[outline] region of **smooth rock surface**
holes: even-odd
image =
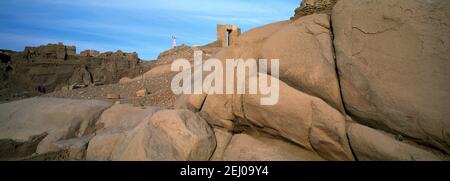
[[[364,124],[393,133],[398,133],[414,139],[423,144],[429,145],[450,153],[450,80],[450,36],[448,32],[450,19],[450,1],[446,0],[423,1],[419,0],[347,0],[338,2],[334,9],[332,18],[341,88],[345,105],[348,113]]]

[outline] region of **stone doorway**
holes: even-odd
[[[234,25],[217,25],[217,40],[220,46],[223,47],[228,47],[234,43],[239,36],[240,36],[241,32],[240,28]]]

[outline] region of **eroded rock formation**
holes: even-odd
[[[23,52],[12,52],[14,51],[3,52],[4,58],[2,58],[2,88],[2,101],[9,101],[15,97],[12,95],[8,95],[8,92],[14,92],[23,96],[37,95],[41,93],[48,93],[57,90],[74,88],[79,87],[86,87],[92,85],[99,85],[117,83],[121,77],[134,77],[150,69],[151,68],[139,59],[137,53],[125,53],[121,51],[100,53],[98,51],[90,50],[82,51],[81,55],[76,55],[76,50],[74,46],[66,46],[61,43],[35,47],[26,47]],[[24,95],[28,92],[31,95]]]
[[[450,79],[448,23],[450,19],[450,2],[446,0],[425,1],[415,0],[341,0],[335,5],[330,17],[330,11],[336,1],[306,1],[302,5],[296,18],[259,27],[242,34],[229,47],[223,48],[216,42],[204,47],[181,46],[161,54],[155,68],[135,78],[123,79],[124,86],[156,77],[171,77],[170,64],[174,58],[185,58],[191,61],[192,57],[180,57],[197,49],[211,51],[208,56],[224,60],[228,58],[251,58],[280,59],[280,95],[278,103],[272,106],[261,106],[260,99],[266,94],[204,94],[181,95],[174,105],[175,109],[167,110],[150,106],[123,104],[100,101],[45,98],[34,98],[0,105],[0,159],[13,160],[71,159],[80,160],[449,160],[449,132],[450,88],[447,83]],[[112,59],[133,59],[134,55],[117,52],[87,57]],[[86,72],[91,68],[81,67],[76,71],[83,78],[78,81],[88,81],[91,76]]]
[[[399,134],[423,144],[431,146],[450,154],[450,84],[446,83],[450,81],[450,46],[450,36],[447,23],[450,19],[450,2],[445,0],[431,1],[409,0],[347,0],[338,2],[334,9],[332,18],[335,39],[334,43],[337,55],[337,62],[343,99],[347,112],[359,122],[375,128],[385,130],[395,134]]]

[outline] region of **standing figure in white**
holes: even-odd
[[[175,48],[176,48],[177,44],[176,43],[176,37],[174,36],[172,36],[172,47]]]

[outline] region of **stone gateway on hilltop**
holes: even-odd
[[[236,42],[237,38],[241,35],[241,31],[240,28],[235,25],[219,25],[221,24],[217,25],[217,41],[221,47],[228,47]]]

